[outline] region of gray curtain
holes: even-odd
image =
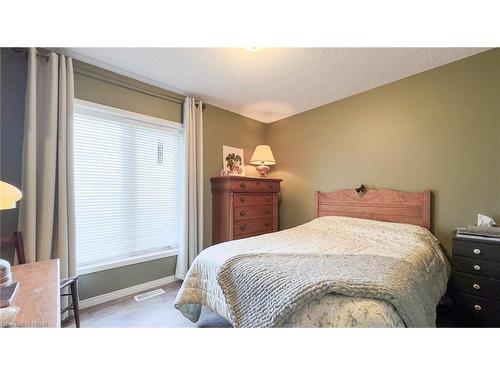
[[[48,58],[37,56],[36,49],[30,48],[28,54],[28,73],[27,77],[22,182],[23,198],[20,203],[19,229],[23,237],[27,262],[41,261],[56,258],[60,259],[62,278],[76,275],[73,184],[73,107],[74,85],[72,59],[50,51]]]
[[[182,223],[181,238],[177,260],[175,276],[183,280],[194,259],[203,248],[203,123],[202,102],[196,102],[195,99],[187,97],[185,101],[183,110],[184,116],[183,122],[184,126],[185,146],[185,178],[184,213]]]

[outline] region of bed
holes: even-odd
[[[315,219],[297,227],[269,234],[217,244],[201,252],[191,266],[176,298],[175,307],[195,323],[199,318],[202,304],[208,307],[226,319],[235,327],[431,327],[435,326],[437,304],[446,291],[450,268],[439,242],[431,233],[431,192],[402,192],[385,189],[370,189],[359,193],[353,190],[343,190],[327,193],[317,192],[315,196]]]

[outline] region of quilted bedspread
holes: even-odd
[[[436,305],[445,291],[449,275],[449,265],[438,242],[430,232],[418,226],[344,217],[326,216],[297,227],[279,232],[215,245],[203,251],[194,261],[178,294],[175,305],[189,320],[198,321],[202,303],[215,311],[237,327],[423,327],[434,326]]]

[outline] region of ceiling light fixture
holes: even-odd
[[[264,48],[262,47],[245,47],[245,49],[252,52],[256,52],[261,50]]]

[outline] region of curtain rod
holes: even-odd
[[[49,58],[48,54],[45,51],[45,49],[43,52],[36,48],[36,53],[37,57],[39,57],[43,59],[47,62],[48,62]],[[23,53],[27,56],[28,56],[29,50],[28,48],[11,48],[12,51],[16,53]]]
[[[114,79],[106,76],[98,72],[92,71],[74,64],[74,73],[80,75],[84,76],[104,82],[109,83],[115,86],[121,87],[154,97],[158,98],[175,103],[180,104],[184,103],[184,99],[179,98],[160,93],[139,87],[135,85],[119,79]],[[127,79],[129,77],[124,77]]]

